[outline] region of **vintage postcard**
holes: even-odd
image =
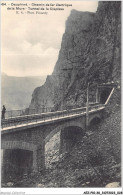
[[[49,0],[45,1],[41,0],[37,1],[33,0],[28,1],[24,0],[21,1],[1,0],[1,193],[28,194],[123,194],[122,190],[121,157],[121,9],[122,1],[54,1]]]

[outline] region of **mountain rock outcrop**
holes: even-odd
[[[99,2],[98,8],[96,13],[84,12],[73,10],[72,9],[71,13],[66,22],[66,29],[62,39],[61,47],[57,61],[52,75],[48,76],[44,85],[35,89],[32,95],[31,103],[29,107],[30,109],[39,108],[45,104],[46,107],[52,107],[56,110],[61,108],[61,106],[70,107],[83,106],[86,101],[86,93],[87,83],[90,82],[90,92],[89,101],[95,101],[95,88],[97,84],[111,81],[120,83],[121,74],[121,14],[121,2],[115,2]]]

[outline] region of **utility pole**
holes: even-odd
[[[96,103],[100,102],[99,101],[99,91],[98,86],[97,84],[96,93]]]
[[[88,129],[89,121],[89,84],[88,82],[87,89],[87,96],[86,109],[86,131]]]
[[[42,105],[42,113],[46,112],[46,108],[47,100],[45,101],[43,98]]]
[[[62,91],[62,110],[64,110],[64,84],[63,82]]]

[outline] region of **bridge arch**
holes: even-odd
[[[98,126],[101,121],[101,116],[100,115],[96,115],[90,119],[89,122],[89,130],[92,131],[96,131],[98,128]]]
[[[91,126],[99,124],[101,122],[101,118],[96,116],[92,118],[89,123],[89,126]]]
[[[63,154],[64,156],[64,153],[69,152],[69,149],[73,147],[73,146],[76,142],[77,138],[77,135],[79,138],[81,133],[81,135],[85,133],[85,125],[81,119],[81,118],[77,121],[68,121],[61,125],[59,124],[46,136],[45,141],[45,153],[46,151],[45,160],[46,166],[49,166],[49,159],[48,154],[50,151],[48,150],[53,150],[51,149],[55,148],[54,152],[52,152],[51,160],[50,162],[53,162],[53,159],[57,160],[59,157],[59,155]],[[57,138],[56,142],[55,142],[51,144],[50,141],[55,139]],[[52,137],[56,135],[54,134],[57,134],[56,137]]]
[[[65,153],[69,153],[76,143],[78,139],[80,139],[84,136],[85,132],[85,131],[82,127],[74,126],[70,126],[72,125],[68,126],[61,130],[60,141],[60,152],[61,154]]]
[[[77,121],[73,121],[67,122],[61,125],[57,125],[57,127],[52,130],[46,137],[45,140],[45,144],[57,133],[61,131],[63,129],[67,128],[71,126],[72,128],[72,126],[77,127],[83,129],[84,132],[85,128],[85,124],[83,123],[82,123],[81,119]]]
[[[25,173],[28,173],[33,171],[37,171],[38,167],[37,166],[37,146],[33,145],[35,144],[25,142],[17,141],[3,141],[1,142],[2,156],[1,164],[2,166],[2,181],[7,180],[12,177],[14,179],[18,177],[23,177],[21,176]]]
[[[19,149],[33,151],[37,150],[37,146],[31,143],[24,142],[20,141],[2,141],[1,145],[1,149]]]
[[[100,122],[101,120],[101,115],[99,114],[93,114],[95,115],[91,115],[89,118],[89,126],[94,125]]]
[[[49,133],[46,137],[44,141],[45,141],[45,145],[48,141],[49,142],[50,139],[57,133],[61,131],[62,127],[63,126],[57,126],[56,128]]]

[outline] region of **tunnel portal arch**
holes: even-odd
[[[67,151],[68,152],[69,152],[69,148],[72,148],[75,144],[77,140],[77,138],[84,135],[85,131],[85,129],[84,128],[82,129],[82,121],[80,120],[75,123],[71,122],[69,122],[64,125],[59,125],[46,136],[45,141],[45,164],[46,166],[50,166],[49,161],[48,159],[51,158],[51,163],[58,159],[60,155]],[[52,156],[49,156],[48,158],[48,152],[50,155],[50,150],[52,150],[55,152],[52,152]],[[55,140],[54,143],[51,141]],[[57,135],[56,136],[56,137],[53,136]],[[83,126],[84,127],[84,124]]]
[[[68,128],[72,126],[77,127],[84,130],[82,131],[85,131],[85,123],[84,125],[85,118],[84,121],[80,119],[76,121],[70,121],[69,123],[69,121],[61,125],[57,125],[57,127],[53,128],[53,131],[51,126],[51,131],[47,134],[44,141],[45,141],[45,144],[57,133],[66,128]]]

